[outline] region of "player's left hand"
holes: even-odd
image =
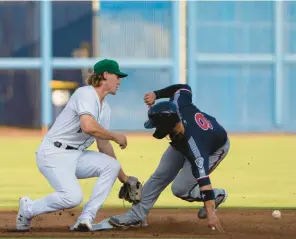
[[[149,92],[145,94],[144,99],[145,104],[150,108],[154,105],[156,98],[156,96],[154,92]]]
[[[211,213],[207,213],[208,224],[209,225],[207,226],[213,230],[219,230],[217,231],[221,233],[225,233],[225,232],[221,224],[219,219],[214,211]]]
[[[120,189],[118,197],[121,199],[123,199],[131,203],[136,203],[140,202],[141,198],[142,190],[142,186],[141,182],[139,182],[138,178],[137,178],[133,176],[129,176],[127,182],[125,183],[123,183],[123,185]]]

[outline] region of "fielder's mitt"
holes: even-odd
[[[138,203],[141,199],[142,185],[138,180],[136,177],[130,176],[126,184],[125,182],[121,188],[120,187],[119,195],[118,195],[120,199],[123,199],[131,203]]]

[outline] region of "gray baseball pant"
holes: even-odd
[[[157,200],[162,191],[173,181],[172,186],[172,191],[175,196],[187,201],[191,202],[196,201],[201,201],[200,194],[199,186],[195,178],[193,177],[190,163],[179,151],[174,150],[170,145],[164,153],[156,170],[143,187],[142,196],[141,202],[134,204],[128,214],[134,218],[138,220],[143,220],[148,214],[150,210],[153,206]],[[219,164],[223,160],[227,154],[229,150],[230,146],[229,139],[224,145],[213,154],[209,158],[209,172],[211,173]]]

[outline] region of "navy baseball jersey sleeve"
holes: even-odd
[[[181,88],[175,92],[173,96],[170,100],[174,102],[177,106],[179,108],[181,108],[187,105],[193,104],[192,103],[192,96],[191,89],[189,85],[183,85],[185,86]]]
[[[156,95],[156,99],[165,98],[170,98],[170,102],[171,100],[176,105],[178,109],[184,107],[184,106],[192,104],[192,95],[191,88],[189,85],[185,84],[176,84],[154,92]]]
[[[186,135],[182,141],[174,142],[170,142],[170,143],[174,148],[182,153],[186,159],[190,162],[193,176],[195,177],[201,187],[210,183],[209,174],[209,156],[207,152],[208,151],[203,148],[202,144],[197,141],[196,140],[193,136],[189,134],[190,135]]]
[[[210,183],[209,180],[209,156],[207,153],[207,151],[202,148],[202,144],[200,144],[191,136],[189,136],[188,141],[188,154],[187,158],[191,164],[192,170],[192,172],[194,176],[197,180],[200,186],[202,186],[206,185]]]
[[[182,105],[183,104],[190,104],[192,101],[191,87],[189,85],[185,84],[177,84],[155,91],[154,92],[156,96],[156,99],[165,98],[170,98],[170,100],[175,100],[173,101],[177,102]]]

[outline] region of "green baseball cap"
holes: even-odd
[[[100,61],[99,61],[94,65],[93,69],[96,74],[100,74],[106,72],[112,73],[117,75],[121,78],[128,76],[128,74],[121,72],[119,68],[119,64],[115,61],[110,59],[105,59]]]

